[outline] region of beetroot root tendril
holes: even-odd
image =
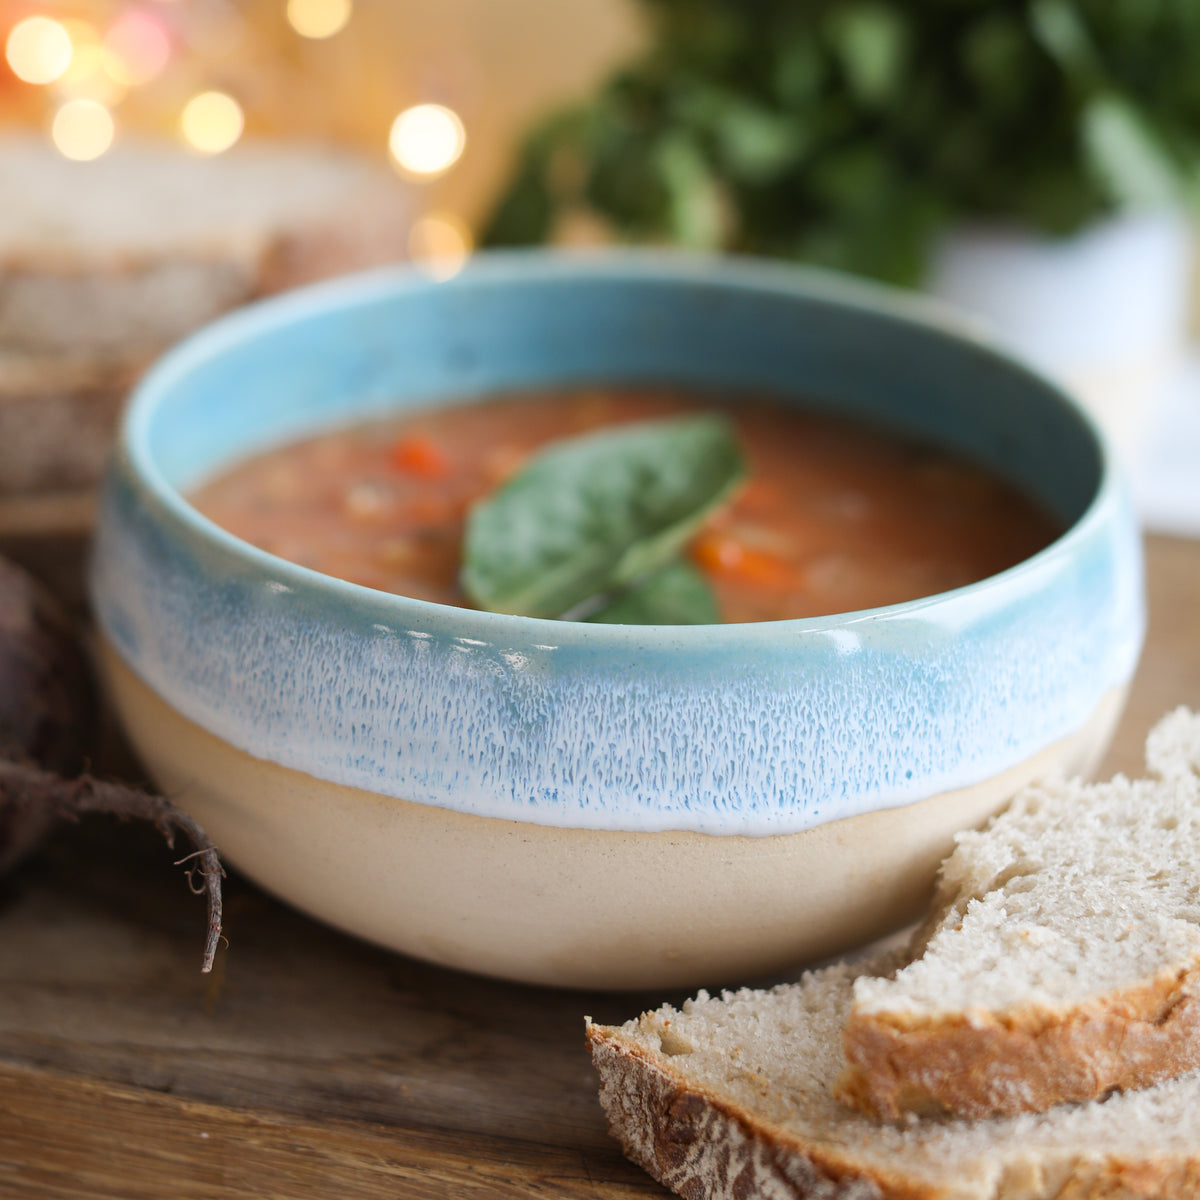
[[[121,783],[100,780],[85,774],[69,780],[28,763],[0,757],[0,809],[10,806],[38,808],[61,819],[74,820],[87,813],[102,813],[124,819],[139,819],[153,822],[170,848],[174,848],[177,833],[182,833],[196,849],[178,862],[192,862],[186,873],[191,890],[207,898],[207,930],[201,969],[205,973],[212,969],[222,925],[222,880],[224,873],[216,848],[200,826],[164,798]]]

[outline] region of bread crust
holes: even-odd
[[[104,165],[75,204],[57,155],[30,137],[0,137],[0,192],[14,188],[24,201],[0,213],[0,348],[30,355],[80,355],[124,360],[154,355],[222,313],[261,296],[334,275],[405,258],[412,221],[411,204],[400,182],[386,168],[359,157],[316,148],[247,144],[203,167],[179,148],[134,140]],[[185,218],[160,224],[139,215],[174,210],[186,196]],[[213,204],[226,195],[254,201],[246,205]],[[15,181],[22,170],[42,182],[36,187]],[[45,214],[37,206],[44,194],[56,197]]]
[[[13,250],[0,255],[0,346],[31,355],[88,355],[121,359],[152,356],[198,327],[246,302],[339,274],[404,259],[409,223],[392,205],[384,205],[380,196],[369,195],[351,200],[322,217],[291,223],[255,236],[230,236],[219,243],[71,258],[61,252],[49,255]]]
[[[254,299],[334,275],[405,258],[412,208],[399,181],[381,166],[320,150],[289,150],[277,160],[274,149],[239,148],[243,160],[262,164],[251,181],[272,201],[243,225],[216,219],[208,210],[227,176],[197,172],[194,158],[177,149],[131,144],[130,181],[148,166],[154,186],[182,177],[206,182],[193,199],[197,213],[210,213],[171,234],[142,235],[133,203],[125,232],[114,243],[88,235],[89,224],[51,213],[44,227],[25,229],[21,213],[0,212],[0,495],[15,497],[95,488],[102,475],[127,394],[145,366],[179,339],[223,313]],[[285,193],[270,171],[281,162],[288,169],[305,164],[304,179],[320,172],[335,183],[313,203],[295,203],[296,188]],[[60,161],[53,151],[20,136],[0,138],[0,167],[14,170],[6,155],[34,169]],[[81,192],[80,208],[107,208]],[[232,177],[244,191],[248,180],[237,170]],[[114,174],[102,194],[110,201]],[[131,197],[138,195],[137,183],[127,184]]]
[[[794,1200],[949,1200],[955,1193],[915,1180],[873,1169],[831,1150],[828,1146],[787,1135],[738,1106],[692,1084],[622,1036],[619,1029],[595,1025],[587,1021],[587,1040],[601,1081],[600,1098],[612,1135],[619,1141],[627,1157],[668,1188],[689,1200]]]
[[[1024,1160],[1018,1147],[1011,1164],[1003,1164],[995,1177],[973,1183],[949,1178],[943,1183],[855,1161],[851,1154],[793,1134],[690,1082],[659,1055],[650,1054],[614,1028],[587,1022],[587,1038],[601,1082],[600,1096],[610,1129],[628,1157],[665,1186],[688,1200],[1051,1200],[1193,1200],[1200,1195],[1200,1153],[1129,1158],[1096,1153],[1047,1163]]]
[[[0,354],[0,496],[23,495],[95,486],[102,475],[111,441],[129,390],[143,367],[142,361],[115,363],[102,360],[85,360]]]
[[[1112,1091],[1144,1088],[1200,1067],[1200,966],[1196,965],[1059,1012],[1033,1007],[1000,1012],[975,1011],[906,1020],[903,1014],[851,1011],[842,1037],[849,1067],[836,1086],[837,1098],[870,1115],[893,1120],[907,1113],[937,1113],[969,1118],[1043,1112],[1059,1103],[1098,1100]]]

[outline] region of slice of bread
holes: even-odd
[[[1109,1200],[1156,1197],[1172,1200],[1200,1196],[1200,1075],[1193,1074],[1144,1091],[1114,1095],[1103,1102],[1058,1107],[1049,1113],[966,1122],[911,1118],[900,1125],[882,1124],[835,1101],[831,1088],[846,1066],[841,1037],[856,979],[888,972],[896,960],[875,957],[856,967],[839,965],[769,991],[742,991],[714,999],[702,993],[679,1011],[667,1006],[617,1028],[588,1024],[587,1035],[601,1082],[601,1099],[611,1130],[631,1159],[687,1200],[809,1199],[820,1200]]]
[[[314,147],[249,141],[216,158],[198,157],[171,143],[126,139],[94,163],[69,162],[42,138],[14,131],[0,136],[0,497],[80,490],[98,481],[127,390],[145,365],[172,343],[222,312],[260,296],[315,279],[403,258],[412,217],[410,193],[387,167],[356,155]]]
[[[218,157],[195,156],[170,143],[126,140],[92,163],[68,162],[41,138],[12,132],[0,138],[0,347],[32,355],[63,353],[127,360],[156,352],[218,314],[256,296],[337,272],[402,258],[411,220],[407,191],[386,167],[354,155],[310,147],[249,141]]]
[[[918,938],[918,957],[889,979],[859,979],[844,1036],[849,1067],[838,1095],[869,1113],[893,1119],[903,1112],[944,1112],[967,1117],[1044,1111],[1057,1103],[1095,1100],[1113,1089],[1140,1088],[1200,1067],[1200,718],[1181,708],[1158,723],[1146,746],[1151,779],[1087,785],[1076,780],[1029,788],[982,831],[962,834],[943,867],[932,917]]]
[[[143,364],[139,361],[120,363],[55,355],[35,355],[7,352],[0,346],[0,497],[76,489],[93,485],[101,474],[125,398]]]

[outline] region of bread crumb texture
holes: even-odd
[[[905,1112],[944,1112],[967,1117],[1044,1111],[1057,1103],[1098,1099],[1114,1089],[1141,1088],[1200,1066],[1200,717],[1180,708],[1158,723],[1146,744],[1150,779],[1088,785],[1074,779],[1029,788],[983,830],[962,834],[943,868],[934,915],[918,939],[919,957],[890,976],[858,978],[844,1039],[850,1068],[839,1084],[839,1096],[870,1113],[893,1118]]]

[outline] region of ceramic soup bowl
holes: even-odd
[[[485,257],[446,283],[401,270],[353,277],[243,309],[181,344],[141,382],[126,418],[103,497],[91,582],[108,682],[129,736],[159,784],[208,829],[230,862],[280,897],[345,931],[441,964],[530,982],[605,988],[686,986],[739,980],[840,951],[915,918],[956,831],[981,823],[1027,781],[1050,771],[1086,771],[1106,745],[1139,654],[1144,622],[1139,535],[1108,450],[1087,415],[1051,384],[910,299],[820,273],[760,263],[632,254],[576,258],[537,253]],[[342,582],[252,548],[199,515],[184,493],[238,458],[307,434],[405,410],[572,382],[650,382],[771,394],[952,448],[1002,475],[1059,518],[1066,533],[1020,565],[967,587],[888,607],[801,620],[710,626],[617,626],[543,620],[433,604]]]

